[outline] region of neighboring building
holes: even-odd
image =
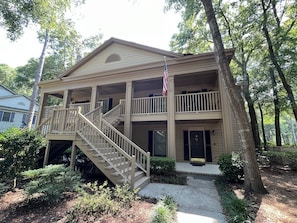
[[[54,155],[55,147],[64,143],[66,147],[72,144],[73,152],[77,148],[81,149],[99,168],[109,168],[115,170],[117,164],[112,164],[105,150],[107,146],[121,152],[120,148],[127,154],[136,156],[136,165],[148,175],[146,171],[148,158],[143,151],[150,152],[151,156],[173,157],[177,162],[190,162],[190,158],[204,158],[207,163],[216,163],[221,154],[239,149],[239,141],[237,125],[231,110],[221,78],[218,71],[213,52],[194,55],[183,55],[113,38],[111,38],[60,76],[55,80],[41,82],[39,86],[41,91],[41,108],[39,114],[39,123],[43,123],[41,130],[49,140],[45,160],[45,165]],[[166,57],[168,72],[168,95],[162,97],[164,57]],[[58,97],[63,99],[63,109],[55,111],[47,105],[49,97]],[[108,167],[100,166],[94,156],[108,163]],[[226,50],[226,54],[230,62],[233,56],[234,50]],[[83,116],[78,115],[75,110],[80,105]],[[129,177],[123,177],[125,181],[129,181]],[[100,116],[101,111],[106,114]],[[97,108],[101,108],[98,113]],[[110,173],[105,173],[108,177]]]
[[[27,97],[22,95],[18,95],[14,92],[6,87],[4,85],[0,84],[0,132],[6,131],[8,129],[14,127],[18,127],[22,128],[25,127],[26,123],[26,119],[30,104],[30,99]],[[35,110],[35,115],[33,121],[32,129],[36,128],[35,127],[37,114],[38,112],[38,106],[36,103]]]

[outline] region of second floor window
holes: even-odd
[[[0,111],[0,121],[7,122],[13,122],[14,120],[15,113],[13,112]]]

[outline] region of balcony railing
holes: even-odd
[[[131,112],[133,114],[139,114],[158,113],[163,113],[167,112],[167,97],[161,96],[155,96],[155,97],[135,98],[132,99]]]
[[[221,107],[220,96],[218,91],[214,91],[210,92],[197,93],[189,94],[184,94],[176,95],[176,112],[180,113],[181,112],[194,112],[215,111],[220,111]]]

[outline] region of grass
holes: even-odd
[[[231,190],[227,183],[225,182],[223,177],[218,177],[215,182],[216,187],[221,199],[221,204],[224,210],[224,212],[228,221],[234,223],[251,222],[252,219],[250,215],[251,205],[251,204],[248,200],[243,198],[243,199],[238,198],[235,193]]]

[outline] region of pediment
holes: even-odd
[[[74,77],[87,75],[92,74],[96,74],[100,76],[100,73],[108,71],[117,70],[130,67],[138,66],[142,65],[156,62],[163,61],[164,56],[171,57],[177,57],[181,56],[178,54],[138,44],[112,38],[87,56],[63,74],[61,77]]]

